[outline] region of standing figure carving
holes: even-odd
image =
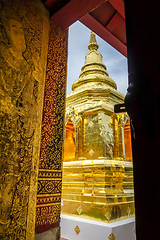
[[[1,154],[0,167],[0,238],[7,239],[12,239],[8,236],[14,236],[25,237],[26,231],[26,224],[30,177],[30,173],[32,164],[33,146],[35,128],[35,124],[37,117],[37,108],[36,110],[39,78],[34,61],[28,61],[25,56],[26,50],[26,43],[24,31],[21,18],[13,8],[11,1],[6,2],[1,2],[0,17],[1,22],[0,43],[0,125],[0,150]]]

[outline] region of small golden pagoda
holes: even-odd
[[[108,222],[134,216],[134,201],[133,178],[132,153],[131,146],[130,128],[129,119],[126,113],[114,114],[114,104],[124,103],[124,95],[117,91],[117,86],[113,79],[110,78],[105,65],[103,63],[102,56],[97,50],[99,46],[96,41],[95,33],[91,32],[90,42],[88,46],[89,51],[85,58],[85,63],[81,70],[79,77],[72,85],[72,93],[67,95],[66,104],[66,119],[65,140],[64,159],[63,168],[62,197],[63,201],[62,208],[62,213],[87,218]]]

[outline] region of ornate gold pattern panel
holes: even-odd
[[[35,229],[36,198],[40,144],[40,134],[42,118],[42,109],[47,57],[49,30],[49,20],[48,13],[44,7],[40,0],[33,0],[29,1],[21,0],[0,1],[0,111],[0,150],[1,154],[0,173],[0,238],[5,240],[14,239],[34,239]]]
[[[46,231],[54,225],[58,223],[60,219],[61,199],[61,189],[62,179],[61,164],[62,158],[63,140],[64,126],[65,104],[66,78],[67,62],[68,30],[63,31],[52,23],[50,23],[50,31],[48,57],[46,77],[45,93],[44,100],[43,118],[42,122],[41,145],[39,171],[38,181],[37,204],[36,227],[37,234],[38,233]]]
[[[122,128],[121,120],[121,115],[123,115],[122,113],[119,117],[117,114],[113,114],[111,118],[111,125],[113,129],[113,133],[114,145],[114,159],[122,159],[124,158],[123,151],[122,132],[121,126]]]

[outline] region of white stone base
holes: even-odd
[[[118,221],[111,223],[106,223],[82,218],[74,217],[62,214],[61,217],[61,237],[71,240],[108,240],[109,234],[113,233],[115,237],[115,240],[136,240],[136,234],[134,233],[135,225],[135,219],[134,217],[119,221]],[[80,233],[77,235],[74,229],[77,225],[80,229]]]

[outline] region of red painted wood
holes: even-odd
[[[107,1],[108,2],[106,2],[102,4],[91,12],[90,13],[91,16],[93,17],[100,23],[104,26],[106,26],[106,25],[114,15],[116,12],[115,8]]]
[[[60,240],[70,240],[65,238],[64,238],[60,237]]]
[[[57,2],[57,0],[47,0],[44,4],[47,9],[50,10],[54,4],[55,5]]]
[[[111,33],[126,45],[126,35],[125,20],[117,11],[116,13],[113,17],[109,22],[106,27]]]
[[[125,19],[124,4],[123,0],[107,0],[109,1],[103,0],[72,0],[54,14],[51,16],[50,20],[63,29],[67,28],[73,23],[78,20],[79,20],[85,25],[91,29],[112,46],[122,53],[125,56],[127,56],[126,40]],[[106,14],[109,10],[103,12],[103,6],[107,6],[108,3],[113,10],[118,12],[112,20],[108,19],[108,14]],[[52,6],[58,6],[60,0],[46,0],[45,5],[52,13]],[[109,14],[112,15],[112,10]],[[105,15],[107,16],[105,20]],[[60,1],[63,2],[63,0]],[[106,20],[106,25],[105,23]]]
[[[104,40],[107,42],[113,47],[121,53],[126,57],[127,57],[127,48],[125,44],[124,44],[116,37],[103,26],[95,19],[89,14],[86,14],[85,16],[78,20],[85,25],[93,31],[98,35]]]
[[[50,20],[63,29],[64,29],[68,27],[76,21],[78,20],[85,15],[90,12],[97,7],[106,1],[106,0],[85,0],[72,0],[62,8],[52,16],[51,16]]]
[[[125,20],[125,16],[124,3],[122,0],[108,0],[109,3],[110,1],[110,3],[121,15]]]

